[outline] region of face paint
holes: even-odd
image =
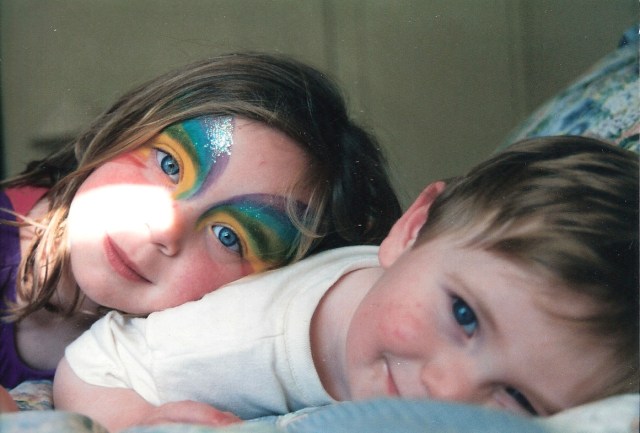
[[[174,196],[179,199],[191,197],[208,184],[214,181],[224,169],[230,155],[233,142],[233,116],[203,116],[174,124],[165,129],[160,135],[157,141],[160,149],[167,152],[176,159],[180,167],[180,178]]]
[[[240,240],[243,256],[251,265],[255,273],[285,264],[292,259],[293,247],[299,232],[286,213],[284,206],[284,197],[264,194],[252,194],[235,198],[216,205],[202,216],[198,224],[198,228],[209,227],[215,224],[225,225],[234,231]],[[299,208],[305,208],[300,203]]]

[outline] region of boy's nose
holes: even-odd
[[[182,245],[186,221],[188,218],[188,209],[184,208],[175,202],[173,206],[165,208],[162,212],[155,213],[149,217],[146,223],[150,233],[150,240],[164,255],[171,256],[178,254]]]
[[[433,399],[451,401],[474,403],[478,398],[477,392],[478,386],[474,377],[471,367],[465,363],[460,361],[455,362],[439,363],[435,361],[424,366],[421,373],[421,380],[427,391],[428,397]]]

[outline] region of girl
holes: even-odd
[[[379,244],[401,212],[387,175],[384,160],[374,139],[351,121],[338,89],[320,71],[293,60],[264,54],[243,53],[220,56],[184,67],[149,82],[126,94],[101,116],[75,142],[47,158],[30,164],[21,175],[2,183],[0,225],[0,280],[2,321],[0,331],[0,378],[3,386],[12,387],[24,380],[51,378],[67,344],[90,326],[104,308],[142,315],[189,301],[247,274],[281,266],[317,251],[350,244]]]

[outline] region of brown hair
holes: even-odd
[[[189,65],[163,75],[140,86],[126,94],[96,120],[77,140],[45,159],[31,163],[21,175],[2,183],[2,187],[37,185],[49,188],[50,211],[40,223],[35,242],[23,262],[18,278],[18,290],[28,304],[13,316],[19,318],[47,305],[61,278],[69,272],[68,253],[64,247],[65,223],[70,203],[80,185],[95,168],[114,157],[141,145],[171,124],[203,115],[235,115],[262,122],[287,134],[305,150],[311,162],[302,185],[312,191],[307,213],[298,219],[303,234],[292,256],[296,259],[324,249],[353,244],[378,244],[402,212],[389,180],[384,157],[375,138],[353,122],[348,114],[344,100],[335,84],[322,73],[314,68],[287,57],[257,53],[236,53],[216,57]],[[78,289],[76,300],[66,313],[74,312],[82,293]],[[46,270],[44,278],[39,275],[43,266]]]
[[[419,244],[446,233],[468,235],[472,244],[501,255],[529,268],[533,267],[572,293],[591,299],[592,314],[579,319],[580,324],[604,346],[612,348],[613,358],[603,375],[610,374],[608,387],[593,399],[621,392],[638,392],[639,260],[638,229],[639,224],[638,155],[592,138],[566,136],[530,139],[514,144],[450,183],[430,207],[428,220],[420,232]]]

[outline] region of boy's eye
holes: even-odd
[[[228,227],[221,225],[214,225],[212,229],[215,235],[223,246],[237,253],[242,253],[239,238],[233,230]]]
[[[171,180],[175,183],[179,182],[180,176],[180,166],[177,160],[171,155],[161,150],[156,149],[156,159],[160,167],[164,173],[168,175]]]
[[[510,396],[525,410],[532,415],[538,415],[537,411],[529,401],[521,392],[514,388],[510,387],[505,388],[506,393]]]
[[[473,310],[469,307],[465,301],[458,297],[454,297],[452,305],[452,312],[455,319],[458,324],[462,327],[464,331],[468,336],[472,336],[475,332],[477,328],[478,324],[476,316]]]

